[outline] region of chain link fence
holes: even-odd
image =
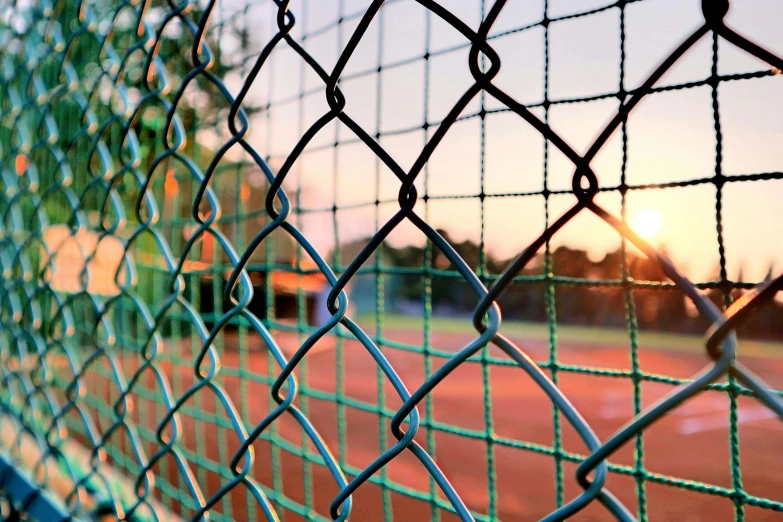
[[[749,396],[783,419],[781,394],[741,364],[735,329],[750,323],[762,305],[773,303],[783,278],[771,278],[759,285],[728,279],[722,226],[722,191],[727,184],[783,179],[783,172],[724,175],[719,90],[725,82],[754,82],[781,73],[783,60],[724,24],[728,2],[703,0],[703,20],[636,89],[625,88],[626,11],[651,0],[626,0],[555,17],[545,0],[542,15],[530,24],[492,31],[507,1],[480,3],[480,22],[474,28],[443,4],[418,0],[424,19],[424,54],[390,61],[383,56],[384,11],[399,1],[372,1],[353,11],[340,2],[328,23],[302,28],[313,2],[240,1],[5,1],[0,8],[1,165],[2,266],[0,512],[10,521],[23,514],[42,521],[105,516],[109,520],[392,520],[393,516],[437,520],[492,520],[514,517],[499,507],[498,482],[514,481],[514,496],[525,499],[527,482],[544,480],[523,472],[501,478],[497,471],[504,449],[545,457],[551,465],[554,496],[547,520],[564,520],[586,510],[600,519],[647,520],[655,509],[646,498],[650,483],[731,501],[736,520],[743,520],[749,506],[766,514],[783,511],[783,500],[756,496],[743,488],[739,449],[738,400]],[[643,99],[656,93],[697,88],[710,89],[717,146],[713,176],[636,186],[625,181],[629,115]],[[632,191],[714,185],[720,272],[717,280],[695,284],[663,254],[626,225],[626,196]],[[709,393],[728,396],[730,487],[650,471],[645,464],[644,433],[687,399]],[[630,369],[568,364],[559,359],[556,288],[575,285],[622,292]],[[571,99],[550,97],[550,31],[560,23],[578,23],[611,11],[619,20],[619,83],[616,91]],[[635,291],[682,292],[706,325],[701,371],[685,378],[642,370]],[[500,112],[520,118],[544,142],[541,190],[502,194],[485,191],[486,123]],[[550,240],[577,216],[590,213],[623,238],[616,279],[581,279],[554,274]],[[545,230],[498,272],[488,269],[484,240],[484,204],[493,197],[544,200]],[[550,443],[498,435],[494,426],[492,374],[516,367],[515,382],[531,382],[552,406]],[[438,197],[428,181],[428,161],[459,123],[472,120],[480,125],[479,193]],[[595,381],[617,378],[632,386],[633,410],[621,428],[600,437],[559,385],[560,378],[577,373]],[[543,38],[543,100],[523,104],[497,85],[502,60],[492,43],[507,35],[534,31]],[[535,361],[501,321],[502,294],[517,284],[539,288],[546,317],[546,360]],[[383,73],[417,63],[426,70],[421,123],[390,130],[381,123]],[[438,421],[433,393],[467,367],[480,368],[482,426],[474,428]],[[548,124],[554,106],[616,100],[616,111],[585,153],[579,153]],[[481,241],[475,263],[428,220],[429,204],[438,199],[472,199],[480,208]],[[469,331],[454,352],[436,349],[432,287],[439,278],[466,286],[473,315],[453,331]],[[422,338],[395,340],[386,323],[386,289],[391,276],[417,279],[421,291]],[[428,114],[430,68],[437,57],[461,52],[470,77],[467,88],[438,120]],[[375,193],[369,203],[343,204],[336,194],[341,175],[338,154],[352,146],[372,154]],[[659,80],[702,40],[712,44],[712,73],[700,81],[660,85]],[[383,255],[389,236],[406,225],[427,238],[420,266],[388,266]],[[744,49],[767,65],[753,73],[718,74],[718,43]],[[602,186],[592,164],[614,135],[623,149],[619,185]],[[374,234],[341,249],[341,216],[369,207]],[[451,470],[469,455],[484,468],[481,497],[449,481]],[[333,193],[333,205],[308,208],[302,178],[307,156],[321,191]],[[631,245],[656,264],[666,281],[645,281],[631,276]],[[573,172],[570,190],[552,188],[548,163],[555,152],[567,158]],[[374,101],[352,112],[348,81],[365,79]],[[443,457],[435,440],[445,434],[481,451]],[[375,30],[377,63],[345,70]],[[392,139],[410,134],[418,140],[407,165],[390,152]],[[449,27],[458,43],[433,50],[431,32],[436,23]],[[336,32],[339,50],[327,68],[319,36]],[[348,458],[355,435],[378,441],[359,459]],[[663,383],[669,390],[652,403],[643,402],[642,386]],[[369,302],[351,303],[350,284],[373,286]],[[381,170],[394,177],[395,198],[381,196]],[[573,195],[572,205],[559,215],[549,210],[557,195]],[[398,353],[414,356],[421,373],[409,379]],[[633,480],[632,492],[614,495],[613,476]],[[603,192],[620,196],[619,214],[598,202]],[[290,149],[278,155],[273,142],[286,133],[294,136]],[[631,465],[616,462],[617,452],[632,445]],[[360,123],[365,112],[377,111],[374,129]],[[296,64],[274,77],[274,59]],[[353,380],[367,387],[359,399],[349,390]],[[317,97],[317,118],[307,119],[308,104]],[[316,382],[325,367],[334,373],[326,384]],[[256,21],[275,20],[269,36]],[[408,466],[402,475],[388,470],[401,461]],[[525,423],[525,405],[520,397],[518,422]],[[718,305],[704,291],[718,291]]]

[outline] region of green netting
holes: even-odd
[[[780,305],[773,299],[783,279],[730,280],[724,242],[723,193],[732,184],[783,179],[783,172],[725,174],[719,93],[725,84],[778,83],[782,60],[724,25],[725,2],[704,0],[701,26],[680,36],[682,43],[634,88],[628,83],[626,16],[656,0],[626,0],[563,14],[545,0],[529,21],[505,2],[431,2],[152,1],[47,0],[6,3],[0,8],[0,185],[2,291],[0,511],[45,520],[109,513],[123,520],[213,519],[218,520],[525,520],[530,518],[671,519],[686,512],[709,518],[753,519],[783,511],[783,500],[767,492],[780,484],[763,475],[746,486],[740,456],[740,403],[754,399],[772,416],[783,417],[780,393],[739,363],[735,332],[774,336]],[[707,176],[639,184],[628,179],[629,116],[642,99],[691,89],[711,97],[715,150]],[[629,197],[644,191],[670,192],[698,186],[714,210],[717,277],[695,283],[625,224]],[[617,86],[597,93],[560,96],[551,92],[553,31],[608,16],[619,42]],[[696,395],[727,402],[724,434],[688,446],[672,427],[672,410]],[[519,167],[522,189],[495,190],[487,173],[504,138],[492,126],[509,116],[527,130],[514,138],[532,166]],[[579,153],[548,124],[560,107],[612,104],[596,140]],[[530,35],[534,46],[512,40],[511,53],[537,55],[541,97],[500,89],[501,48],[514,36]],[[598,264],[554,242],[558,231],[590,214],[596,239],[615,230],[618,248]],[[701,41],[712,45],[709,76],[680,83],[660,79]],[[499,221],[489,218],[500,201],[535,210],[539,223],[506,211],[508,246],[521,253],[504,260],[487,238]],[[757,58],[755,70],[722,74],[717,66],[724,46],[738,47]],[[621,394],[624,410],[607,421],[595,410],[602,390]],[[600,152],[615,146],[618,160],[611,176],[593,171]],[[645,342],[673,347],[652,370],[645,361]],[[675,471],[695,451],[702,451],[695,476]],[[433,168],[435,154],[447,155],[446,168]],[[582,357],[589,345],[610,350]],[[473,150],[473,164],[464,163],[461,150]],[[639,325],[680,333],[650,334]],[[705,342],[680,334],[708,333]],[[761,376],[775,376],[773,361]],[[465,240],[460,225],[476,233]]]

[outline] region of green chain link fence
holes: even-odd
[[[49,520],[102,516],[125,520],[393,520],[491,520],[514,517],[500,506],[501,491],[525,500],[528,480],[553,492],[547,521],[590,513],[598,519],[647,520],[656,512],[647,495],[652,484],[729,502],[738,521],[752,508],[767,516],[783,510],[783,500],[757,496],[743,487],[738,414],[739,400],[753,396],[782,418],[781,395],[739,363],[734,328],[748,323],[762,304],[771,302],[782,282],[771,277],[761,285],[728,279],[722,227],[722,190],[728,183],[783,179],[782,172],[724,175],[718,91],[724,82],[761,81],[780,72],[782,60],[724,25],[725,2],[703,0],[704,20],[638,89],[626,89],[625,12],[651,0],[627,0],[555,17],[544,0],[542,16],[532,23],[492,32],[506,1],[476,3],[482,22],[475,28],[437,2],[422,0],[424,54],[389,60],[384,51],[385,12],[402,1],[369,1],[360,9],[339,3],[325,22],[311,1],[41,1],[2,3],[0,13],[0,142],[2,307],[0,332],[2,437],[0,513]],[[631,185],[625,180],[629,114],[643,97],[684,88],[711,90],[717,148],[713,176],[657,185]],[[695,284],[624,224],[628,192],[714,185],[720,269],[717,280]],[[644,432],[678,405],[699,393],[723,394],[729,401],[728,487],[652,471],[646,465]],[[610,11],[619,21],[620,62],[618,90],[579,98],[550,97],[550,30],[559,23],[580,23]],[[597,292],[615,288],[623,302],[628,368],[564,363],[558,350],[558,291],[573,286]],[[636,299],[640,292],[678,292],[691,300],[707,332],[700,372],[683,378],[642,369]],[[540,191],[495,193],[485,189],[487,125],[502,112],[520,117],[543,141]],[[591,279],[556,274],[550,238],[579,213],[593,213],[623,236],[616,279]],[[506,266],[494,267],[485,250],[485,207],[491,199],[543,200],[545,231]],[[479,192],[468,196],[432,190],[427,162],[457,122],[479,124]],[[523,105],[493,83],[501,64],[493,41],[527,31],[543,38],[543,100]],[[508,370],[546,399],[550,428],[544,440],[498,434],[495,379]],[[582,386],[601,387],[608,379],[630,384],[633,406],[623,427],[598,436],[557,384],[573,375],[583,376]],[[618,111],[585,154],[576,153],[548,124],[554,106],[616,100]],[[501,322],[502,292],[517,287],[533,288],[545,320],[546,358],[535,363],[512,339],[521,327]],[[414,126],[390,129],[382,124],[384,77],[415,63],[424,69],[423,101],[410,101],[424,118]],[[480,239],[475,257],[428,224],[430,204],[466,198],[479,205]],[[428,112],[431,70],[437,57],[466,56],[467,89],[440,120]],[[477,406],[463,413],[482,417],[463,424],[439,420],[437,391],[448,375],[479,368]],[[374,166],[364,175],[375,191],[369,202],[344,203],[338,194],[347,151],[356,146],[373,156]],[[658,80],[700,40],[712,41],[712,73],[701,81],[659,85]],[[413,280],[422,304],[412,335],[399,336],[387,299],[394,281]],[[621,137],[622,161],[619,185],[600,187],[590,164],[612,135]],[[415,266],[389,262],[396,250],[383,242],[400,226],[414,226],[427,240]],[[718,74],[718,42],[751,52],[769,66],[746,74]],[[467,294],[473,319],[435,318],[433,295],[444,288]],[[547,476],[500,475],[509,451],[547,460]],[[555,149],[574,165],[573,184],[567,191],[552,188],[550,162]],[[661,282],[632,278],[630,243],[657,264]],[[340,236],[345,217],[373,221],[372,238],[351,243]],[[432,30],[437,21],[459,34],[460,43],[434,49]],[[352,113],[348,81],[362,81],[373,101]],[[481,476],[479,493],[448,482],[461,466]],[[307,206],[306,169],[317,172],[316,185],[331,205]],[[389,152],[393,139],[404,139],[415,154],[405,168]],[[371,44],[377,57],[344,71],[357,49]],[[597,202],[600,193],[618,194],[622,208],[616,217]],[[331,67],[324,69],[322,35],[338,39]],[[559,215],[550,208],[553,197],[574,195],[574,204]],[[654,403],[644,402],[643,387],[656,384],[668,389]],[[458,351],[440,348],[443,333],[460,334]],[[383,172],[393,176],[395,198],[382,194]],[[290,150],[275,152],[280,134],[294,136]],[[628,465],[613,457],[626,444],[634,449]],[[376,112],[374,129],[358,123],[362,112]],[[367,452],[350,457],[357,440],[369,441]],[[527,417],[523,396],[518,403],[518,423]],[[270,35],[258,20],[274,21]]]

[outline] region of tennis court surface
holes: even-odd
[[[420,411],[429,421],[415,437],[426,447],[432,442],[435,459],[469,508],[478,514],[488,514],[490,496],[499,519],[517,521],[542,518],[556,508],[553,408],[549,400],[521,369],[509,365],[491,364],[485,375],[480,361],[466,363],[440,384]],[[647,430],[643,439],[646,507],[651,520],[733,520],[729,443],[729,403],[724,391],[710,391],[695,397]],[[362,470],[395,441],[388,432],[391,416],[402,404],[386,380],[379,390],[377,364],[359,342],[341,339],[340,366],[334,336],[317,344],[298,373],[302,407],[330,448],[345,450],[335,454],[346,469]],[[628,347],[622,343],[623,331],[562,326],[557,357],[563,368],[577,367],[592,373],[558,372],[559,386],[603,441],[634,416],[633,388],[627,379],[598,373],[629,370]],[[253,445],[256,451],[255,476],[264,485],[276,484],[295,510],[281,509],[293,520],[306,520],[294,511],[304,505],[323,515],[338,491],[311,444],[302,442],[302,430],[293,418],[283,415],[271,432]],[[384,505],[399,519],[424,520],[432,516],[428,495],[443,496],[431,486],[428,473],[407,451],[386,466],[378,478],[387,484],[386,494],[375,481],[355,493],[354,519],[384,521]],[[776,498],[783,484],[776,455],[783,436],[783,427],[771,411],[750,397],[740,397],[737,415],[745,492],[758,497]],[[185,403],[182,444],[194,461],[205,462],[206,496],[218,489],[230,476],[221,464],[239,448],[239,441],[225,426],[229,422],[213,394],[206,391]],[[269,373],[269,356],[259,336],[247,336],[240,354],[237,333],[227,333],[222,339],[220,383],[249,425],[260,422],[270,412],[269,386],[256,380]],[[687,379],[708,362],[698,350],[701,339],[690,336],[641,333],[640,364],[644,373]],[[383,351],[411,391],[424,381],[424,356],[398,346],[421,347],[422,335],[414,318],[392,317],[383,333],[395,346]],[[783,384],[783,345],[750,341],[744,362],[773,386]],[[619,466],[606,484],[632,511],[639,505],[634,474],[634,444],[628,444],[610,460]],[[562,470],[563,494],[567,500],[582,492],[574,478],[577,460],[585,456],[586,446],[566,423],[562,423]],[[160,367],[171,381],[186,389],[193,383],[191,342],[165,343],[176,363],[160,362]],[[509,322],[513,340],[536,361],[547,361],[550,348],[540,325]],[[430,342],[433,353],[455,352],[473,339],[470,334],[438,330],[450,324],[436,319]],[[134,416],[140,426],[152,426],[156,417],[153,395],[156,382],[151,378],[141,380],[150,398],[135,396]],[[241,519],[247,508],[247,496],[240,487],[215,509]],[[111,405],[111,381],[94,373],[88,380],[87,391]],[[647,406],[672,389],[673,384],[647,381],[642,384],[642,405]],[[775,520],[779,514],[751,506],[746,508],[748,520]],[[595,505],[580,513],[578,520],[606,520],[605,508]],[[282,332],[277,337],[288,355],[298,347],[297,334]],[[137,355],[122,358],[124,371],[131,374],[138,366]],[[159,479],[177,484],[177,474],[172,466]],[[446,359],[433,355],[430,372],[435,371]],[[494,347],[487,354],[502,361],[505,356]],[[439,510],[443,520],[458,520],[447,510]],[[377,404],[386,405],[380,419]],[[488,410],[493,428],[487,432]],[[175,511],[185,507],[174,501]],[[495,477],[490,487],[489,470]]]

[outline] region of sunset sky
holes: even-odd
[[[438,51],[466,42],[455,30],[411,0],[389,1],[367,32],[340,82],[348,102],[346,111],[371,134],[382,132],[381,143],[404,168],[409,168],[424,144],[425,105],[428,123],[439,122],[471,83],[467,47],[442,54]],[[353,207],[337,213],[340,242],[366,237],[375,230],[376,192],[382,202],[378,216],[381,224],[395,212],[399,183],[347,129],[332,122],[315,137],[285,183],[289,190],[301,183],[303,210],[330,209],[333,204]],[[649,95],[628,119],[628,185],[679,181],[712,176],[715,171],[715,134],[710,86]],[[719,90],[723,147],[723,173],[728,175],[783,171],[783,74],[759,79],[722,83]],[[302,62],[287,45],[280,45],[253,85],[248,104],[272,103],[271,112],[252,119],[250,143],[270,156],[273,169],[279,167],[300,136],[327,108],[320,80],[308,69],[301,78]],[[550,52],[549,99],[554,100],[617,92],[619,82],[619,9],[610,9],[598,14],[552,24],[549,31]],[[629,221],[643,210],[659,215],[661,228],[650,240],[666,247],[677,264],[691,276],[703,280],[717,273],[718,259],[714,185],[706,184],[695,187],[631,191],[627,200]],[[759,280],[771,265],[783,271],[783,245],[776,225],[783,220],[783,180],[726,184],[723,193],[723,220],[729,275],[733,279],[742,267],[744,280]],[[701,22],[700,0],[644,0],[626,7],[626,90],[640,85],[652,69]],[[484,192],[488,195],[537,191],[543,188],[543,137],[513,113],[503,112],[486,117]],[[423,172],[417,181],[420,195],[441,196],[476,196],[481,190],[481,121],[473,117],[455,125],[430,160],[426,189]],[[521,102],[534,104],[544,100],[544,34],[542,26],[490,40],[503,65],[494,83]],[[484,207],[484,238],[487,249],[498,257],[512,257],[543,230],[544,200],[542,196],[487,197]],[[294,34],[317,33],[304,42],[309,52],[329,71],[359,20],[350,14],[361,11],[370,1],[343,0],[342,15],[350,20],[335,26],[340,10],[337,0],[308,1],[304,11],[301,0],[291,4],[298,21]],[[617,99],[552,106],[549,124],[579,152],[584,152],[617,110]],[[783,55],[783,3],[778,0],[735,0],[727,21],[732,27],[779,55]],[[431,199],[427,213],[430,224],[447,230],[456,240],[479,240],[482,222],[480,201],[476,198]],[[584,248],[596,259],[619,245],[619,237],[598,219],[584,213],[562,230],[552,243]],[[275,12],[271,2],[253,2],[248,17],[231,16],[244,4],[239,0],[224,0],[213,21],[219,25],[222,17],[250,23],[253,51],[273,35]],[[663,85],[703,80],[710,75],[711,37],[703,38],[658,84]],[[495,35],[542,19],[543,0],[510,0],[490,34]],[[616,186],[620,181],[621,141],[617,131],[592,163],[602,186]],[[300,223],[306,235],[326,252],[335,244],[331,210],[307,213]],[[721,41],[719,74],[770,70],[770,66]],[[565,156],[549,147],[549,189],[568,189],[573,169]],[[549,18],[606,5],[606,0],[550,0]],[[480,0],[441,1],[474,29],[480,21]],[[409,224],[396,230],[389,239],[393,244],[424,243],[424,237]],[[550,197],[550,218],[555,218],[574,202],[572,195]],[[619,214],[619,192],[599,194],[599,202]],[[429,86],[425,95],[425,54],[428,17],[430,30]],[[234,41],[223,33],[221,43],[228,56],[242,57]],[[233,92],[239,91],[240,73],[232,73],[226,80]],[[477,96],[464,113],[477,113],[481,102]],[[484,106],[490,111],[501,104],[487,95]]]

